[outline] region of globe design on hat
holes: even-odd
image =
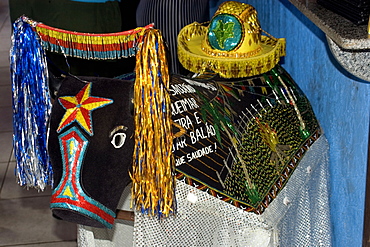
[[[212,21],[210,25],[208,36],[208,40],[211,47],[215,49],[226,51],[230,51],[234,49],[239,45],[241,40],[242,40],[241,25],[237,18],[231,15],[222,14],[215,17]]]
[[[204,39],[208,39],[208,43],[203,42],[203,51],[212,56],[231,57],[247,57],[257,55],[261,50],[261,29],[257,17],[257,12],[253,6],[236,2],[228,2],[225,4],[220,6],[211,21],[208,30],[208,34]],[[224,51],[228,53],[218,52],[215,50]]]

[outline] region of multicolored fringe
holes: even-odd
[[[172,154],[172,142],[173,138],[170,108],[170,97],[167,91],[169,84],[168,66],[165,53],[164,41],[159,30],[153,29],[151,25],[125,32],[110,34],[92,34],[72,32],[54,28],[36,22],[26,17],[21,17],[14,25],[13,46],[11,52],[11,61],[13,89],[14,128],[14,145],[17,162],[17,172],[20,185],[24,185],[42,190],[48,185],[52,185],[52,171],[46,149],[47,124],[51,107],[47,78],[46,60],[42,46],[52,52],[62,52],[66,55],[86,59],[113,59],[136,55],[135,106],[135,137],[136,149],[133,156],[134,160],[133,170],[130,175],[133,182],[132,193],[132,201],[138,209],[147,214],[162,217],[175,213],[176,209],[174,167],[174,162]]]
[[[160,31],[158,30],[148,30],[146,34],[143,42],[137,54],[134,104],[135,108],[135,140],[134,161],[133,170],[131,176],[133,182],[132,191],[132,200],[135,204],[137,209],[149,215],[158,215],[159,218],[175,213],[176,209],[175,193],[174,162],[172,154],[172,142],[173,138],[171,117],[170,110],[170,97],[167,89],[169,85],[169,77],[165,49]]]
[[[153,24],[127,31],[115,33],[99,34],[83,33],[68,31],[48,26],[38,22],[35,28],[43,43],[44,48],[52,52],[61,52],[68,56],[70,56],[85,59],[91,59],[100,60],[125,58],[136,55],[137,51],[137,46],[141,41],[146,30],[153,28]]]
[[[16,174],[18,182],[21,186],[32,187],[42,191],[48,185],[53,185],[52,169],[49,160],[46,148],[47,136],[47,125],[50,113],[51,105],[48,86],[46,62],[45,54],[38,36],[34,31],[31,25],[20,18],[13,24],[12,47],[10,53],[10,60],[13,100],[13,116],[14,134],[13,138],[14,152],[16,160]]]

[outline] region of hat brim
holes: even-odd
[[[272,37],[261,36],[261,42],[262,50],[257,55],[245,58],[233,58],[218,56],[211,56],[202,51],[202,42],[208,31],[208,27],[207,27],[195,22],[184,27],[180,32],[178,36],[178,58],[183,67],[192,72],[197,73],[202,73],[208,70],[218,73],[221,76],[225,78],[236,78],[247,77],[261,74],[270,70],[279,62],[281,57],[285,55],[285,38],[276,39]]]

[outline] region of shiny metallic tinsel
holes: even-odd
[[[52,170],[46,148],[47,138],[47,125],[50,113],[51,105],[49,94],[47,78],[46,58],[37,33],[34,31],[33,26],[26,17],[20,17],[13,25],[12,46],[10,52],[10,63],[12,84],[13,100],[13,123],[14,133],[13,138],[14,152],[16,160],[16,174],[18,183],[22,186],[31,187],[42,191],[48,185],[52,185]]]
[[[136,209],[144,213],[152,216],[165,217],[175,213],[176,209],[174,167],[174,160],[172,154],[173,135],[170,108],[170,96],[167,89],[169,86],[169,77],[167,61],[163,39],[159,30],[153,29],[147,31],[142,44],[136,56],[136,76],[134,92],[135,147],[133,158],[133,167],[131,175],[132,181],[132,204],[135,204]]]

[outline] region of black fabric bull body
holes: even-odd
[[[320,128],[308,100],[283,68],[279,66],[275,69],[279,75],[269,72],[263,75],[247,78],[224,80],[219,78],[193,79],[175,75],[171,77],[170,89],[172,116],[174,131],[177,136],[173,141],[173,151],[176,168],[175,176],[179,180],[211,194],[244,210],[261,213],[276,196],[286,183],[306,150],[320,135]],[[134,126],[132,112],[132,94],[133,82],[114,79],[97,77],[83,78],[67,77],[62,83],[53,106],[50,123],[49,150],[54,172],[55,187],[51,201],[51,207],[54,215],[61,219],[95,227],[112,227],[118,202],[125,186],[130,182],[129,171],[132,163]],[[111,102],[90,111],[92,134],[77,121],[72,121],[61,128],[61,122],[66,121],[66,108],[60,101],[66,96],[77,96],[90,81],[91,87],[90,96],[111,100]],[[87,143],[83,153],[73,146],[79,142]],[[116,133],[124,133],[125,139],[122,143],[122,134],[113,138]],[[70,157],[72,164],[62,157]],[[277,80],[280,75],[283,81]],[[72,153],[68,156],[67,150]],[[77,167],[74,171],[71,166]]]
[[[134,129],[132,112],[130,108],[133,82],[106,78],[90,77],[77,79],[73,77],[68,77],[62,81],[62,85],[58,92],[58,96],[53,105],[51,116],[48,148],[54,172],[55,187],[52,195],[51,204],[53,215],[61,219],[95,227],[111,227],[114,220],[116,208],[123,190],[130,181],[128,173],[131,163],[134,143],[133,138]],[[81,126],[78,120],[72,120],[62,129],[58,128],[67,111],[60,102],[64,96],[76,96],[89,82],[91,86],[90,94],[83,97],[97,97],[111,100],[112,102],[90,111],[91,115],[91,133]],[[61,136],[70,133],[71,138],[64,137],[65,140],[77,140],[76,143],[71,142],[63,148],[63,141]],[[83,147],[79,148],[73,148],[78,142],[84,142]],[[70,162],[63,156],[70,157]],[[71,118],[78,117],[82,115],[71,116]]]

